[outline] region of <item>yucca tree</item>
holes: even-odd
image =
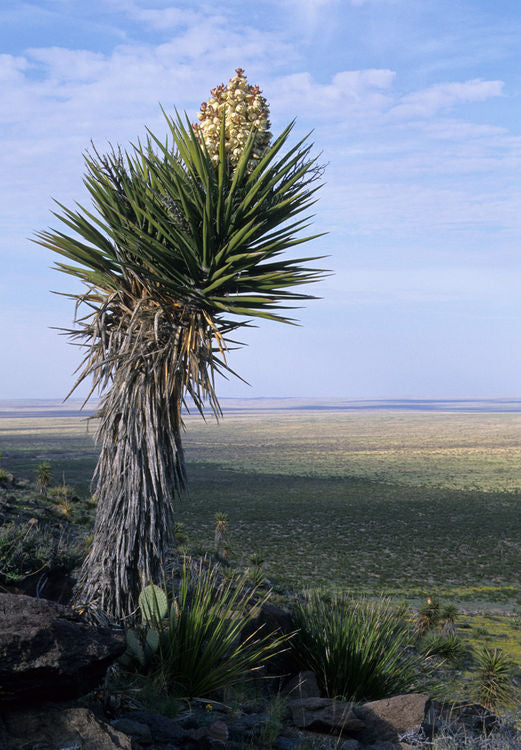
[[[101,392],[97,437],[100,453],[95,475],[98,506],[93,542],[82,569],[75,595],[75,603],[90,603],[118,618],[134,612],[142,584],[160,579],[173,529],[172,500],[184,492],[186,480],[181,439],[183,405],[192,403],[202,413],[205,408],[220,416],[214,374],[231,372],[225,357],[230,333],[257,316],[291,323],[283,310],[311,297],[294,288],[318,279],[322,273],[305,265],[310,259],[279,259],[281,252],[312,238],[295,236],[309,221],[301,216],[313,202],[320,172],[306,139],[288,148],[291,125],[260,156],[257,151],[254,126],[236,163],[227,154],[223,114],[218,139],[218,159],[211,153],[199,131],[178,115],[166,118],[170,136],[165,143],[149,133],[146,142],[123,152],[115,149],[106,155],[87,154],[85,182],[95,209],[61,207],[55,216],[73,232],[43,231],[36,241],[75,262],[58,262],[57,269],[83,280],[87,288],[83,293],[70,295],[76,302],[75,328],[67,333],[87,350],[76,384],[92,376],[93,389]]]

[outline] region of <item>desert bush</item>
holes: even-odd
[[[466,653],[465,647],[461,640],[455,635],[450,635],[446,636],[441,633],[434,631],[428,631],[421,640],[418,646],[418,650],[425,656],[437,655],[446,659],[456,664],[465,657]]]
[[[39,524],[36,519],[31,519],[27,522],[20,524],[10,522],[0,526],[0,576],[7,583],[16,582],[49,568],[59,566],[70,569],[76,566],[80,560],[79,554],[65,534],[56,535],[49,529]]]
[[[218,567],[207,566],[203,559],[197,564],[187,560],[183,566],[177,593],[168,601],[166,589],[151,585],[143,589],[139,601],[144,627],[127,631],[128,648],[122,663],[150,677],[172,694],[187,698],[208,696],[219,689],[255,675],[265,662],[285,647],[287,636],[264,635],[259,629],[244,639],[240,636],[244,629],[256,616],[269,595],[256,602],[256,589],[245,589],[246,578],[221,579]]]
[[[50,488],[48,493],[51,498],[58,500],[69,500],[74,494],[74,488],[69,485],[63,484]]]
[[[299,600],[294,610],[294,623],[298,632],[290,644],[300,668],[314,670],[322,688],[329,697],[356,700],[375,699],[411,690],[416,682],[416,670],[421,658],[410,648],[413,637],[410,627],[397,613],[389,600],[370,601],[362,599],[356,600],[346,595],[329,598],[314,594]]]

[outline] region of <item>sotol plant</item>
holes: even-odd
[[[268,597],[256,601],[256,592],[245,588],[246,578],[220,579],[218,567],[208,567],[203,559],[197,564],[185,559],[177,594],[169,602],[166,592],[158,586],[150,585],[144,588],[139,597],[139,604],[144,626],[127,631],[127,652],[123,662],[130,666],[133,659],[141,672],[147,674],[171,694],[185,698],[209,696],[212,692],[253,676],[263,663],[285,647],[288,637],[265,634],[259,629],[247,636],[241,635],[247,625],[253,621]]]
[[[356,600],[346,595],[326,599],[318,594],[314,594],[300,600],[294,611],[294,622],[297,633],[291,644],[297,661],[302,668],[314,671],[323,690],[329,697],[353,700],[370,700],[408,691],[415,685],[418,658],[410,648],[413,638],[409,625],[402,620],[388,600],[374,602],[367,600]]]
[[[249,86],[240,68],[227,86],[219,87],[201,109],[201,122],[196,128],[180,116],[165,115],[169,141],[152,134],[129,151],[87,154],[85,184],[94,208],[60,206],[56,215],[66,230],[39,232],[37,242],[68,259],[56,265],[59,270],[83,281],[86,290],[70,295],[76,302],[77,316],[70,336],[86,348],[77,384],[90,377],[102,396],[98,414],[97,440],[101,449],[95,475],[98,504],[93,542],[83,566],[75,596],[77,604],[93,604],[119,618],[135,611],[142,580],[160,581],[173,528],[172,498],[183,493],[187,484],[181,439],[183,403],[191,399],[202,414],[206,406],[218,417],[220,413],[214,376],[231,372],[226,357],[232,333],[256,317],[291,323],[287,310],[312,297],[297,290],[300,286],[322,278],[322,272],[307,265],[311,258],[284,257],[285,252],[313,237],[298,235],[310,223],[306,212],[314,202],[321,171],[306,139],[289,146],[292,123],[273,142],[268,129],[267,106],[257,87]]]

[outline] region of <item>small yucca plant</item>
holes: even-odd
[[[460,639],[455,635],[448,635],[435,631],[428,631],[419,643],[418,650],[427,657],[432,655],[436,655],[455,663],[457,663],[463,659],[467,653],[464,645]]]
[[[41,495],[45,496],[47,493],[47,489],[52,479],[53,474],[51,465],[49,461],[44,461],[38,465],[36,475],[36,480],[37,486]]]
[[[483,647],[476,654],[477,669],[475,677],[476,687],[476,698],[482,705],[491,710],[495,710],[500,707],[508,705],[512,702],[515,692],[512,680],[512,664],[504,652],[500,649],[490,649]]]

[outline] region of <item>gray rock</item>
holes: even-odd
[[[151,731],[153,742],[180,744],[184,741],[190,738],[190,733],[186,728],[182,727],[179,720],[169,718],[157,713],[145,711],[137,710],[123,715],[119,720],[129,720],[133,722],[147,725]]]
[[[293,724],[299,728],[323,730],[330,732],[357,731],[364,729],[365,724],[353,710],[354,704],[346,702],[337,701],[327,698],[312,697],[290,700],[288,704],[291,712]]]
[[[367,744],[378,742],[382,743],[388,741],[396,744],[401,736],[416,731],[423,723],[430,704],[429,696],[422,694],[405,694],[366,703],[356,708],[356,714],[366,723],[366,728],[358,739]]]
[[[150,745],[153,741],[152,734],[150,728],[147,724],[127,718],[120,718],[110,722],[111,726],[123,733],[130,736],[138,741],[143,745]]]
[[[338,750],[360,750],[361,746],[357,739],[352,738],[343,740],[339,746],[338,745]]]
[[[21,595],[0,593],[0,697],[0,701],[21,703],[78,697],[95,688],[104,678],[107,668],[125,649],[125,640],[123,634],[117,634],[106,628],[96,628],[87,623],[71,609],[53,602]]]
[[[129,737],[98,718],[87,708],[71,708],[65,709],[51,706],[34,710],[27,709],[10,711],[3,715],[5,744],[2,745],[2,750],[17,750],[21,747],[41,748],[43,750],[132,750],[132,742]]]
[[[281,736],[278,736],[273,745],[274,750],[298,750],[301,744],[299,740],[289,738]]]
[[[235,740],[240,740],[244,737],[251,737],[259,735],[263,726],[267,725],[270,721],[270,717],[266,714],[256,713],[258,714],[244,714],[239,717],[228,722],[230,737]]]

